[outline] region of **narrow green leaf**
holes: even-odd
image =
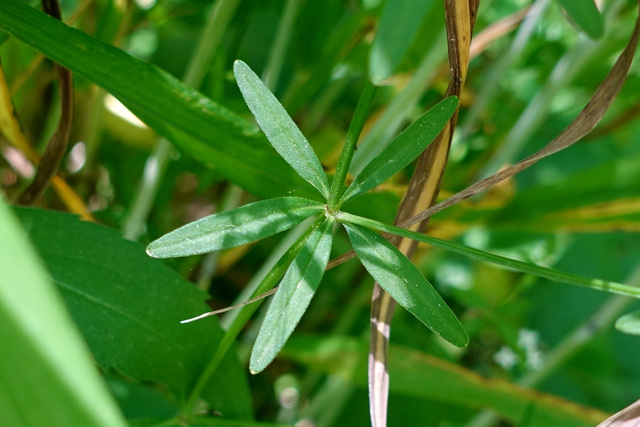
[[[437,292],[414,265],[394,246],[381,236],[363,227],[352,224],[344,224],[356,254],[366,269],[385,291],[391,295],[395,300],[434,332],[446,340],[459,347],[465,347],[468,343],[468,336],[457,318]]]
[[[186,256],[205,253],[234,247],[249,243],[278,233],[292,227],[311,215],[320,212],[324,209],[324,205],[311,200],[295,197],[283,197],[260,201],[231,210],[211,215],[183,226],[150,243],[147,248],[147,252],[151,257],[162,258]]]
[[[211,297],[180,276],[163,262],[146,256],[142,245],[124,239],[118,231],[84,221],[73,215],[36,209],[16,208],[18,215],[59,290],[73,319],[80,329],[91,351],[94,361],[106,371],[114,369],[138,381],[149,381],[161,384],[173,393],[178,404],[184,401],[197,379],[220,344],[223,334],[215,318],[182,326],[180,321],[209,308],[205,301]],[[230,351],[222,361],[221,368],[206,384],[201,397],[227,417],[245,420],[253,417],[246,371],[240,365],[234,351]],[[48,336],[55,337],[55,346],[63,348],[56,330]],[[30,316],[39,311],[28,298]],[[86,426],[86,423],[63,423],[58,425]],[[11,252],[12,264],[16,263],[15,252]]]
[[[85,344],[70,318],[43,265],[28,241],[22,228],[0,196],[0,340],[3,344],[0,357],[0,419],[3,426],[124,426],[125,422],[94,367]]]
[[[454,95],[443,100],[424,114],[390,142],[385,149],[368,164],[358,175],[342,197],[341,203],[366,192],[374,188],[404,168],[418,156],[433,141],[449,120],[457,108],[458,100]]]
[[[42,13],[17,0],[1,0],[0,5],[0,29],[31,46],[56,62],[100,86],[112,94],[157,132],[171,140],[197,159],[220,170],[227,177],[250,191],[262,196],[281,195],[292,186],[307,185],[295,175],[288,173],[285,163],[277,156],[264,138],[256,132],[255,128],[240,117],[189,87],[165,71],[141,61],[112,46],[98,40]],[[267,185],[267,190],[262,190],[260,183]]]
[[[247,104],[259,125],[275,149],[300,176],[315,187],[326,199],[329,195],[329,186],[327,177],[318,158],[309,143],[280,103],[248,65],[238,59],[234,64],[234,72],[238,86]]]
[[[265,369],[273,360],[282,348],[299,322],[311,301],[324,274],[328,261],[332,244],[332,230],[334,222],[333,218],[328,218],[325,223],[311,234],[299,253],[289,267],[269,308],[253,348],[250,361],[250,371],[255,374]]]
[[[371,49],[369,60],[369,69],[370,79],[376,86],[393,74],[415,38],[422,22],[433,4],[434,0],[386,0]]]
[[[602,17],[594,1],[595,0],[556,0],[565,10],[574,23],[592,39],[598,39],[602,37],[604,33],[604,26]]]
[[[454,242],[440,239],[387,224],[339,211],[335,218],[341,221],[358,224],[362,226],[408,238],[454,252],[472,258],[498,265],[508,269],[545,278],[550,280],[628,296],[635,298],[640,298],[640,288],[619,283],[585,277],[508,258],[470,247]]]
[[[640,335],[640,310],[638,310],[620,317],[615,323],[615,327],[620,331],[626,334],[633,335]]]

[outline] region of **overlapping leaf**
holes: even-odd
[[[283,197],[260,201],[231,210],[215,214],[187,224],[161,237],[148,245],[147,254],[159,258],[186,256],[210,252],[234,247],[255,241],[289,229],[314,213],[320,212],[324,209],[323,205],[307,199],[294,197]]]
[[[356,177],[342,197],[342,203],[374,188],[401,170],[423,152],[425,148],[429,145],[443,128],[457,108],[458,102],[457,97],[448,97],[440,102],[424,114],[390,142],[388,146],[366,166]]]
[[[388,241],[379,235],[363,227],[352,224],[344,224],[357,256],[370,274],[393,299],[405,308],[434,332],[446,340],[459,347],[465,347],[468,343],[468,337],[459,321],[455,315],[432,286],[412,263]]]
[[[328,261],[332,243],[332,231],[334,220],[330,218],[311,234],[298,254],[288,269],[270,306],[253,348],[250,361],[250,369],[252,373],[259,373],[273,360],[284,345],[301,319],[315,293],[322,278]]]
[[[267,138],[276,150],[298,174],[317,189],[323,196],[328,197],[329,193],[329,186],[327,177],[318,158],[309,143],[280,103],[259,78],[244,62],[237,60],[234,64],[234,72],[238,85],[247,104]]]

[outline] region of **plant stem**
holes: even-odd
[[[339,209],[339,201],[343,192],[344,184],[355,150],[357,142],[363,128],[371,107],[373,99],[378,88],[367,79],[359,100],[352,120],[349,126],[341,154],[336,167],[336,171],[332,181],[328,203],[329,209],[336,211]]]
[[[184,407],[183,412],[187,416],[193,413],[193,411],[204,388],[220,364],[222,360],[241,331],[248,320],[260,304],[252,304],[243,307],[237,316],[233,321],[217,348],[212,358],[200,375]],[[280,259],[273,268],[262,281],[253,294],[253,296],[257,296],[273,288],[282,277],[308,238],[326,219],[322,213],[306,231],[289,249]]]
[[[265,69],[262,75],[262,80],[267,87],[274,93],[277,85],[284,60],[285,55],[288,48],[294,22],[300,7],[301,0],[287,0],[282,16],[279,23],[275,39],[271,49],[269,55]]]
[[[124,237],[131,240],[137,240],[144,231],[147,218],[151,210],[161,179],[164,175],[169,162],[169,156],[171,152],[171,143],[163,138],[159,138],[155,147],[145,164],[143,174],[142,183],[137,192],[130,212],[125,221],[123,228]],[[207,65],[211,60],[226,28],[239,3],[239,0],[219,0],[215,4],[210,13],[201,37],[184,75],[183,80],[188,86],[198,89],[207,73]]]
[[[338,221],[357,224],[369,228],[426,243],[464,256],[498,265],[508,269],[538,276],[549,280],[622,295],[629,297],[640,299],[640,288],[623,284],[585,277],[548,268],[508,258],[473,248],[457,243],[436,238],[388,224],[339,211],[335,216]]]

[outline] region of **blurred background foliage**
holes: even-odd
[[[480,411],[504,399],[488,382],[475,397],[476,373],[507,383],[521,384],[563,398],[553,404],[562,407],[571,402],[605,412],[618,410],[640,397],[640,339],[617,332],[603,312],[616,303],[617,315],[639,308],[639,302],[614,302],[610,295],[509,272],[423,245],[414,260],[459,315],[472,340],[468,349],[454,349],[425,330],[413,317],[399,309],[392,327],[390,425],[491,425],[495,421]],[[631,284],[640,284],[640,120],[640,69],[635,61],[623,89],[600,125],[585,139],[485,193],[434,216],[428,233],[472,246],[573,273]],[[610,69],[629,36],[636,14],[634,1],[602,0],[604,34],[592,39],[569,21],[559,2],[536,0],[528,16],[530,28],[526,33],[520,20],[533,2],[522,0],[492,1],[481,1],[475,36],[512,18],[514,24],[474,50],[441,197],[454,193],[485,176],[536,151],[562,131],[579,112]],[[334,166],[366,76],[369,50],[385,2],[378,0],[272,1],[244,0],[236,6],[211,60],[204,65],[200,92],[251,122],[231,72],[233,59],[242,59],[259,73],[269,70],[272,89],[301,128],[330,172]],[[372,280],[352,261],[330,271],[281,357],[262,374],[248,377],[256,420],[288,424],[307,418],[317,425],[367,425],[368,417],[365,370]],[[76,118],[61,176],[82,199],[97,222],[118,230],[126,229],[141,189],[142,172],[158,137],[129,114],[118,101],[83,77],[75,76]],[[213,4],[207,0],[62,0],[61,5],[66,23],[182,79]],[[448,82],[442,1],[425,1],[427,7],[398,70],[379,92],[356,157],[366,155],[366,146],[379,146],[441,99]],[[253,201],[259,196],[236,185],[206,159],[172,147],[142,232],[130,237],[145,244],[172,229],[203,216]],[[1,46],[2,64],[13,103],[26,139],[40,150],[54,130],[59,111],[53,66],[38,53],[10,37]],[[216,254],[167,261],[170,267],[208,293],[211,307],[222,308],[247,298],[244,289],[261,274],[263,264],[283,250],[279,238],[269,238],[253,245]],[[176,403],[146,384],[110,376],[111,387],[128,419],[151,413],[159,417],[174,413]],[[411,167],[345,210],[391,222],[412,172]],[[2,191],[9,199],[27,185],[34,171],[15,148],[3,139],[0,172]],[[429,365],[434,371],[465,367],[460,380],[448,375],[430,385],[424,366],[409,361],[433,355],[450,366]],[[524,416],[502,411],[504,425],[545,425],[526,415],[542,401],[542,395],[523,397]],[[265,306],[237,343],[240,361],[245,364]],[[50,189],[38,204],[49,210],[69,210]],[[286,10],[293,7],[294,18],[284,41],[275,39]],[[335,236],[335,256],[349,249],[345,234]],[[274,45],[285,49],[281,65],[273,65]],[[586,326],[587,338],[576,338],[574,331]],[[447,392],[423,392],[419,389],[446,388]],[[574,425],[590,425],[586,415]],[[233,311],[222,316],[223,327]]]

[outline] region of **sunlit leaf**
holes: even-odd
[[[317,156],[306,139],[280,103],[259,78],[244,62],[237,60],[234,64],[234,72],[238,85],[247,104],[259,125],[275,149],[296,171],[299,175],[321,192],[327,198],[329,193],[329,186],[327,177]]]
[[[458,319],[440,296],[414,265],[401,252],[385,239],[379,235],[363,227],[352,224],[344,224],[356,254],[368,272],[393,299],[415,316],[435,333],[456,346],[463,347],[468,344],[468,337]]]
[[[455,111],[459,100],[455,97],[450,97],[443,100],[424,114],[390,142],[388,146],[377,156],[360,172],[342,197],[343,202],[371,190],[404,168],[418,156],[429,145],[442,129]]]
[[[638,310],[620,317],[615,323],[615,327],[620,331],[627,334],[634,335],[640,335],[640,310]]]
[[[328,261],[332,243],[332,230],[334,221],[331,217],[325,223],[311,234],[283,277],[278,290],[270,306],[253,348],[250,361],[250,369],[252,373],[261,372],[276,356],[282,348],[302,317],[313,297],[323,276]]]
[[[165,235],[149,244],[146,252],[153,257],[161,258],[187,256],[240,246],[280,232],[289,229],[311,215],[324,210],[324,205],[307,199],[294,197],[282,197],[257,202],[231,210],[211,215],[183,226]]]

